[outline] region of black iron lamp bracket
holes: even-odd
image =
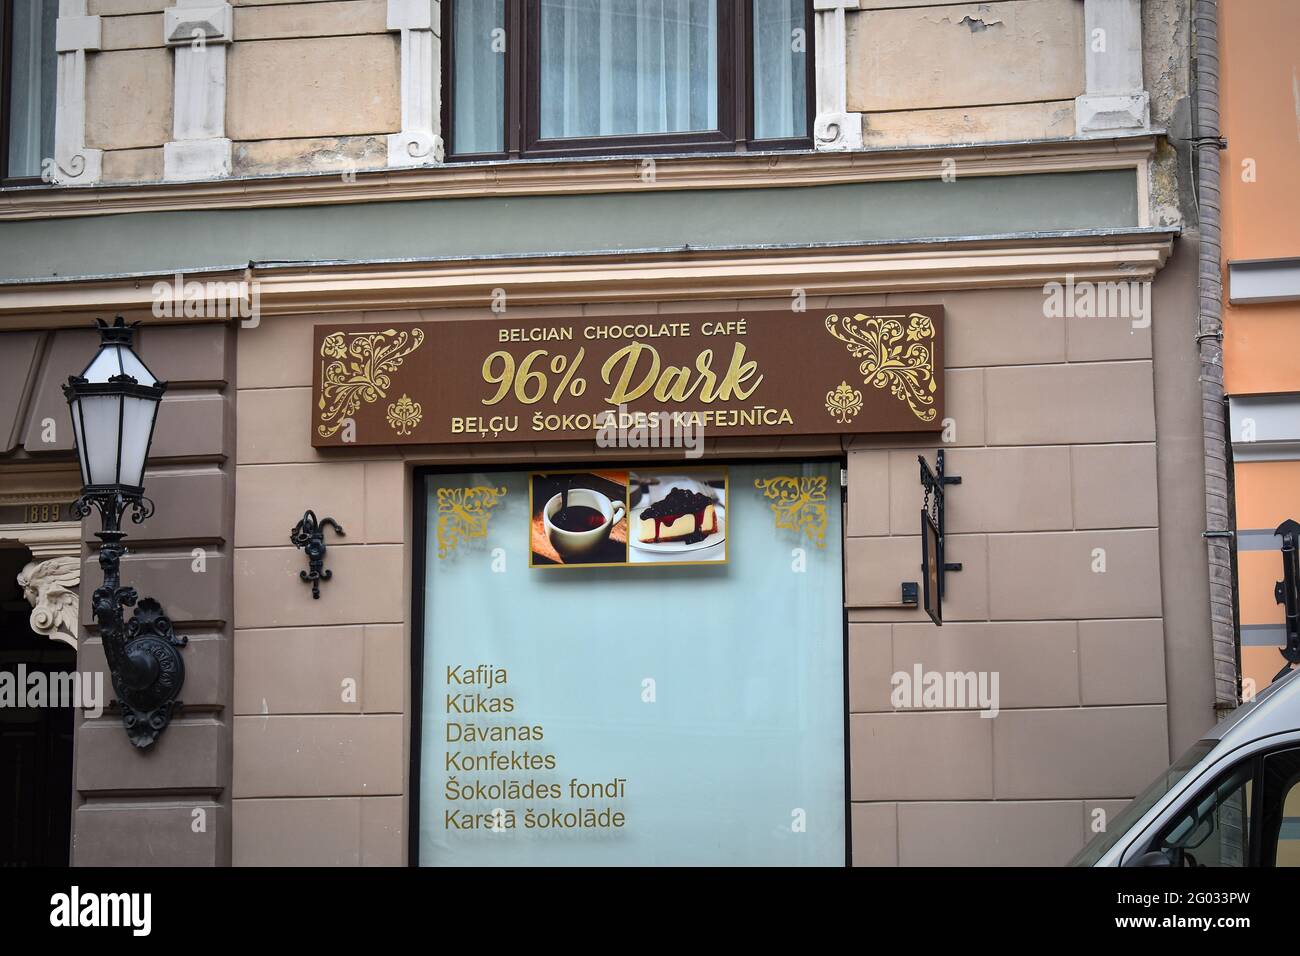
[[[152,512],[152,503],[143,496],[85,493],[73,504],[73,512],[84,519],[94,509],[100,512],[105,530],[95,533],[101,542],[98,558],[105,580],[92,594],[92,610],[99,630],[117,699],[111,703],[120,708],[130,743],[141,750],[151,747],[182,705],[178,698],[186,676],[180,649],[187,645],[187,637],[175,635],[172,623],[157,600],[148,597],[138,602],[135,588],[121,586],[120,561],[127,550],[122,541],[125,535],[120,529],[120,520],[127,507],[132,507],[132,520],[138,524]],[[124,618],[127,607],[137,607],[130,620]]]
[[[324,539],[324,530],[327,525],[333,528],[338,537],[345,537],[344,529],[330,516],[318,520],[314,511],[308,510],[290,532],[290,539],[294,546],[304,551],[308,560],[309,570],[300,571],[300,579],[305,583],[310,583],[314,599],[320,599],[320,581],[329,581],[332,577],[332,571],[323,567],[327,549]]]
[[[1285,606],[1286,645],[1280,651],[1287,663],[1273,680],[1276,680],[1300,663],[1300,523],[1293,519],[1287,519],[1278,526],[1274,534],[1282,538],[1281,550],[1283,570],[1283,579],[1275,584],[1275,598],[1277,603]]]

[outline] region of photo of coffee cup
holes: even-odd
[[[607,496],[589,488],[572,488],[552,496],[543,508],[543,516],[547,537],[559,553],[566,558],[580,558],[599,549],[609,537],[611,529],[624,517],[625,507],[623,501],[613,501]]]
[[[627,472],[622,470],[563,471],[530,474],[529,503],[530,520],[529,541],[529,564],[530,568],[567,567],[606,567],[626,564],[629,522]]]

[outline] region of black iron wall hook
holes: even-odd
[[[311,583],[314,599],[320,599],[320,581],[332,579],[332,571],[323,568],[327,547],[324,541],[324,530],[326,525],[331,526],[339,537],[345,536],[344,530],[333,518],[328,517],[318,520],[313,510],[307,510],[290,533],[290,539],[296,548],[303,549],[309,561],[309,570],[300,571],[300,579],[305,583]]]

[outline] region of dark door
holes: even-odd
[[[73,708],[0,706],[0,866],[66,866],[69,862],[72,789]],[[31,608],[22,597],[15,580],[27,553],[0,551],[0,670],[14,674],[43,672],[47,675],[75,670],[76,653],[68,644],[32,633],[28,623]]]

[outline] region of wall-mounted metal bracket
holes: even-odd
[[[126,536],[120,529],[122,517],[129,506],[133,522],[140,523],[153,513],[153,503],[142,495],[128,496],[117,491],[82,494],[71,507],[72,513],[85,519],[94,507],[100,511],[104,530],[95,533],[101,542],[97,559],[104,574],[104,583],[92,593],[91,607],[99,632],[118,707],[130,742],[141,750],[151,748],[181,705],[178,697],[184,683],[185,669],[180,650],[189,640],[174,633],[172,622],[154,598],[139,600],[136,589],[121,584],[120,560],[127,550],[123,542]],[[129,620],[124,616],[127,607],[137,608]]]
[[[323,567],[327,549],[324,539],[324,530],[326,525],[331,526],[339,537],[345,536],[344,530],[331,516],[318,520],[313,510],[307,510],[301,519],[290,532],[290,539],[294,546],[304,551],[308,559],[309,570],[300,572],[300,579],[305,583],[311,583],[314,599],[320,599],[320,582],[330,580],[333,572]]]
[[[1275,598],[1277,603],[1285,606],[1286,646],[1280,651],[1287,663],[1274,678],[1275,682],[1300,662],[1300,523],[1293,519],[1287,519],[1278,526],[1274,534],[1282,537],[1281,551],[1283,570],[1283,579],[1275,584]]]
[[[923,559],[926,584],[925,608],[937,625],[942,625],[942,600],[945,589],[945,575],[949,572],[961,572],[962,563],[946,561],[945,490],[946,486],[962,484],[961,476],[945,475],[945,452],[939,448],[936,452],[936,463],[933,470],[923,455],[918,455],[920,478],[924,493],[921,515],[921,533],[924,545],[929,534],[934,540],[933,554],[923,545]],[[935,563],[933,568],[927,566],[931,560]]]

